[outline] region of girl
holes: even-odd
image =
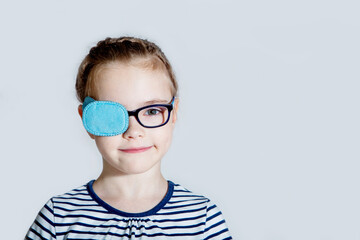
[[[64,194],[53,197],[43,207],[26,235],[26,239],[195,239],[232,239],[221,213],[217,206],[204,196],[194,194],[181,186],[165,179],[160,170],[161,160],[171,144],[173,130],[177,119],[178,103],[177,92],[178,86],[171,65],[159,47],[147,40],[130,37],[106,38],[92,48],[79,67],[76,83],[77,97],[82,104],[77,108],[89,136],[95,141],[103,161],[103,171],[97,179]]]

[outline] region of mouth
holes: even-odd
[[[119,150],[126,153],[139,153],[144,152],[152,148],[152,146],[148,147],[144,147],[136,148],[120,149]]]

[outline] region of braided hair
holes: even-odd
[[[163,52],[156,44],[145,39],[131,37],[109,38],[110,37],[98,42],[96,46],[92,47],[89,52],[79,66],[75,84],[77,99],[82,103],[86,96],[91,96],[96,98],[96,84],[95,77],[98,70],[106,64],[113,62],[117,62],[139,65],[142,67],[154,69],[162,69],[167,73],[171,81],[173,97],[177,95],[178,85],[172,68],[170,63]]]

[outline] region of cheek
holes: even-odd
[[[155,144],[157,144],[159,148],[160,147],[164,149],[163,150],[167,151],[171,143],[173,134],[173,128],[169,125],[170,126],[166,126],[159,131],[156,135],[156,133],[154,134]]]
[[[96,136],[95,139],[96,144],[98,149],[99,149],[100,153],[105,154],[111,149],[117,148],[116,147],[116,138],[117,136],[106,137]]]

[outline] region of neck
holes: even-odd
[[[161,173],[160,166],[156,166],[150,170],[146,172],[142,173],[128,174],[124,174],[114,171],[108,170],[104,165],[104,168],[98,179],[93,183],[94,190],[98,195],[105,196],[109,198],[120,198],[132,200],[140,199],[153,198],[154,196],[165,195],[167,190],[168,183]]]

